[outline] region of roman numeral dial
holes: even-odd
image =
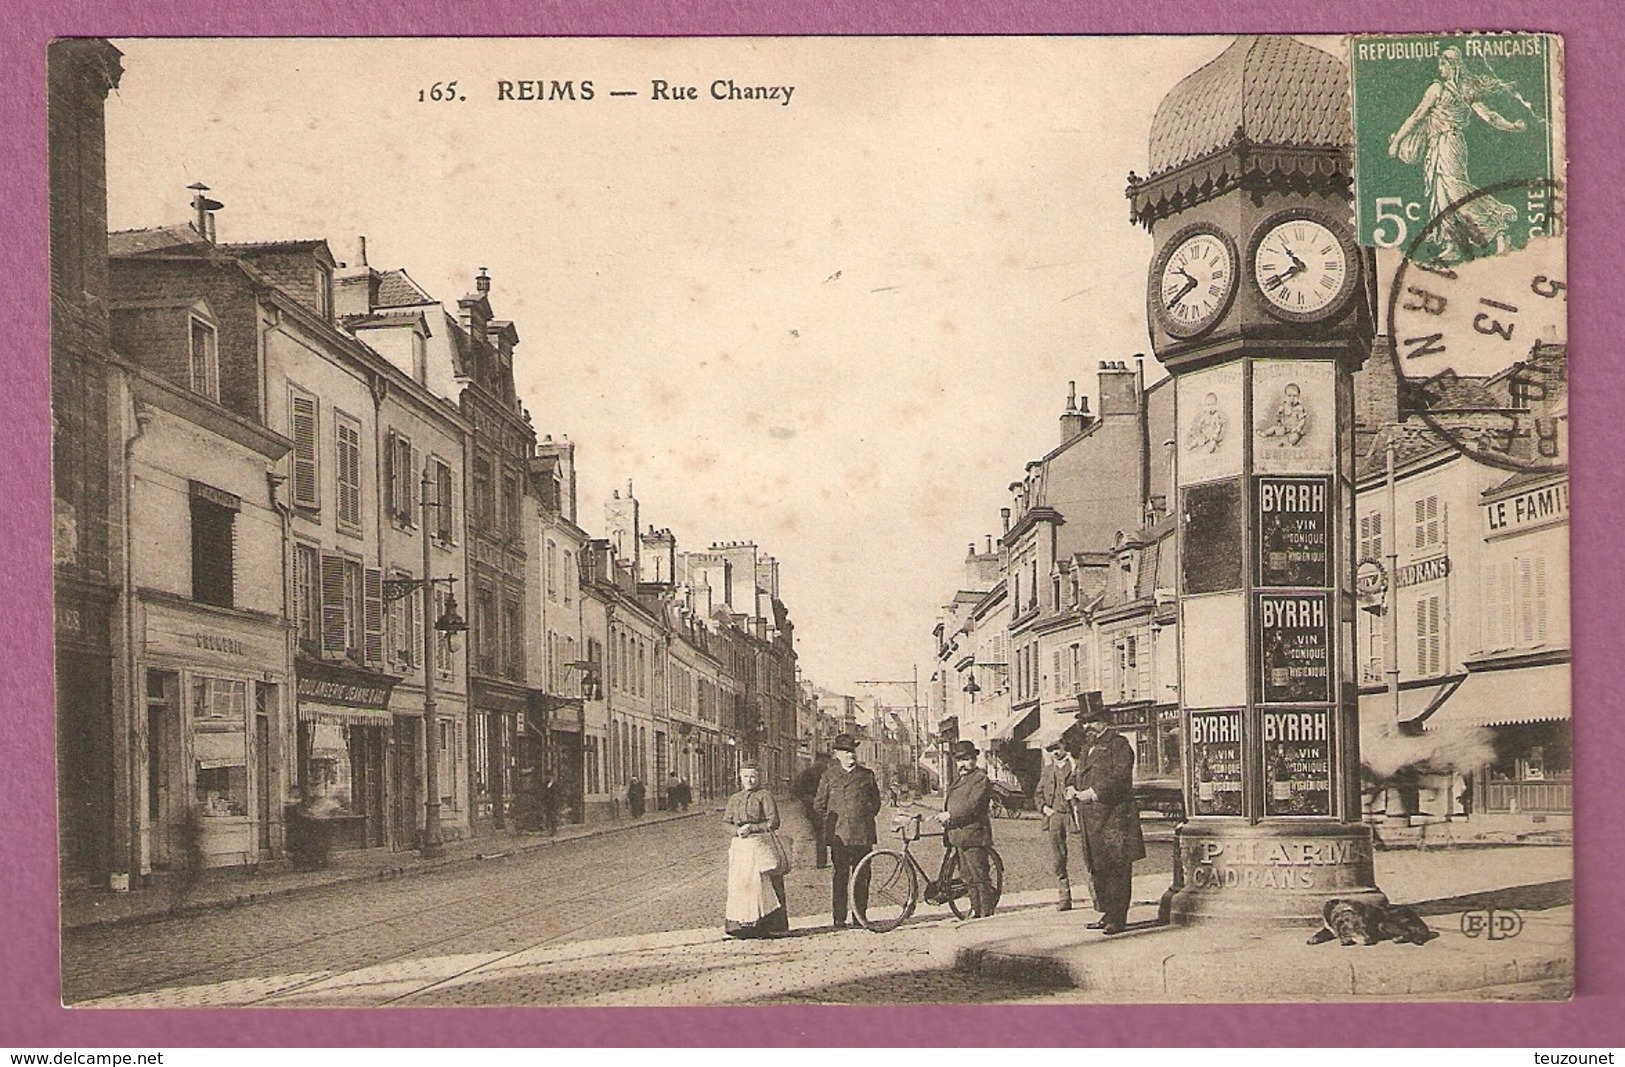
[[[1348,239],[1326,221],[1301,215],[1264,223],[1255,239],[1250,257],[1254,282],[1272,313],[1290,321],[1308,321],[1330,315],[1341,309],[1352,294],[1358,267]]]
[[[1150,302],[1159,322],[1170,335],[1181,338],[1193,337],[1214,325],[1229,307],[1237,285],[1238,265],[1234,245],[1218,231],[1203,227],[1192,227],[1175,235],[1152,266]]]

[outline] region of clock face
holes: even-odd
[[[1234,294],[1237,271],[1236,257],[1232,244],[1215,230],[1197,229],[1174,239],[1160,260],[1160,267],[1153,275],[1153,304],[1161,323],[1170,335],[1182,338],[1194,336],[1213,325],[1227,309]]]
[[[1354,288],[1355,268],[1346,240],[1325,223],[1309,217],[1291,217],[1265,227],[1252,255],[1253,277],[1272,312],[1293,321],[1307,321],[1331,313],[1342,306]]]

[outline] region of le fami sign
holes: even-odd
[[[1485,537],[1497,537],[1567,520],[1569,507],[1569,489],[1566,479],[1547,484],[1518,494],[1495,500],[1482,505]]]

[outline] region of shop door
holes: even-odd
[[[271,843],[272,794],[269,717],[263,713],[255,716],[255,730],[256,778],[258,825],[258,845],[262,858],[269,858]]]
[[[397,718],[393,725],[390,795],[390,840],[393,848],[405,850],[417,847],[418,839],[419,792],[418,783],[418,761],[420,720],[415,718]]]
[[[184,782],[181,772],[180,733],[178,718],[179,677],[171,672],[147,671],[147,799],[151,866],[168,869],[175,861],[179,845],[176,835],[185,805]]]

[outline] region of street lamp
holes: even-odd
[[[436,618],[433,625],[423,627],[424,706],[423,710],[422,747],[426,798],[424,830],[420,848],[420,860],[435,859],[443,854],[438,773],[435,668],[435,635],[446,635],[449,653],[456,653],[457,637],[469,628],[458,612],[453,588],[457,577],[431,578],[431,509],[439,509],[444,503],[430,498],[432,479],[430,467],[426,463],[421,482],[421,504],[424,512],[422,545],[424,577],[417,579],[391,579],[384,582],[385,602],[401,599],[415,591],[422,591],[422,619]],[[445,610],[435,617],[434,590],[442,582],[448,587]]]

